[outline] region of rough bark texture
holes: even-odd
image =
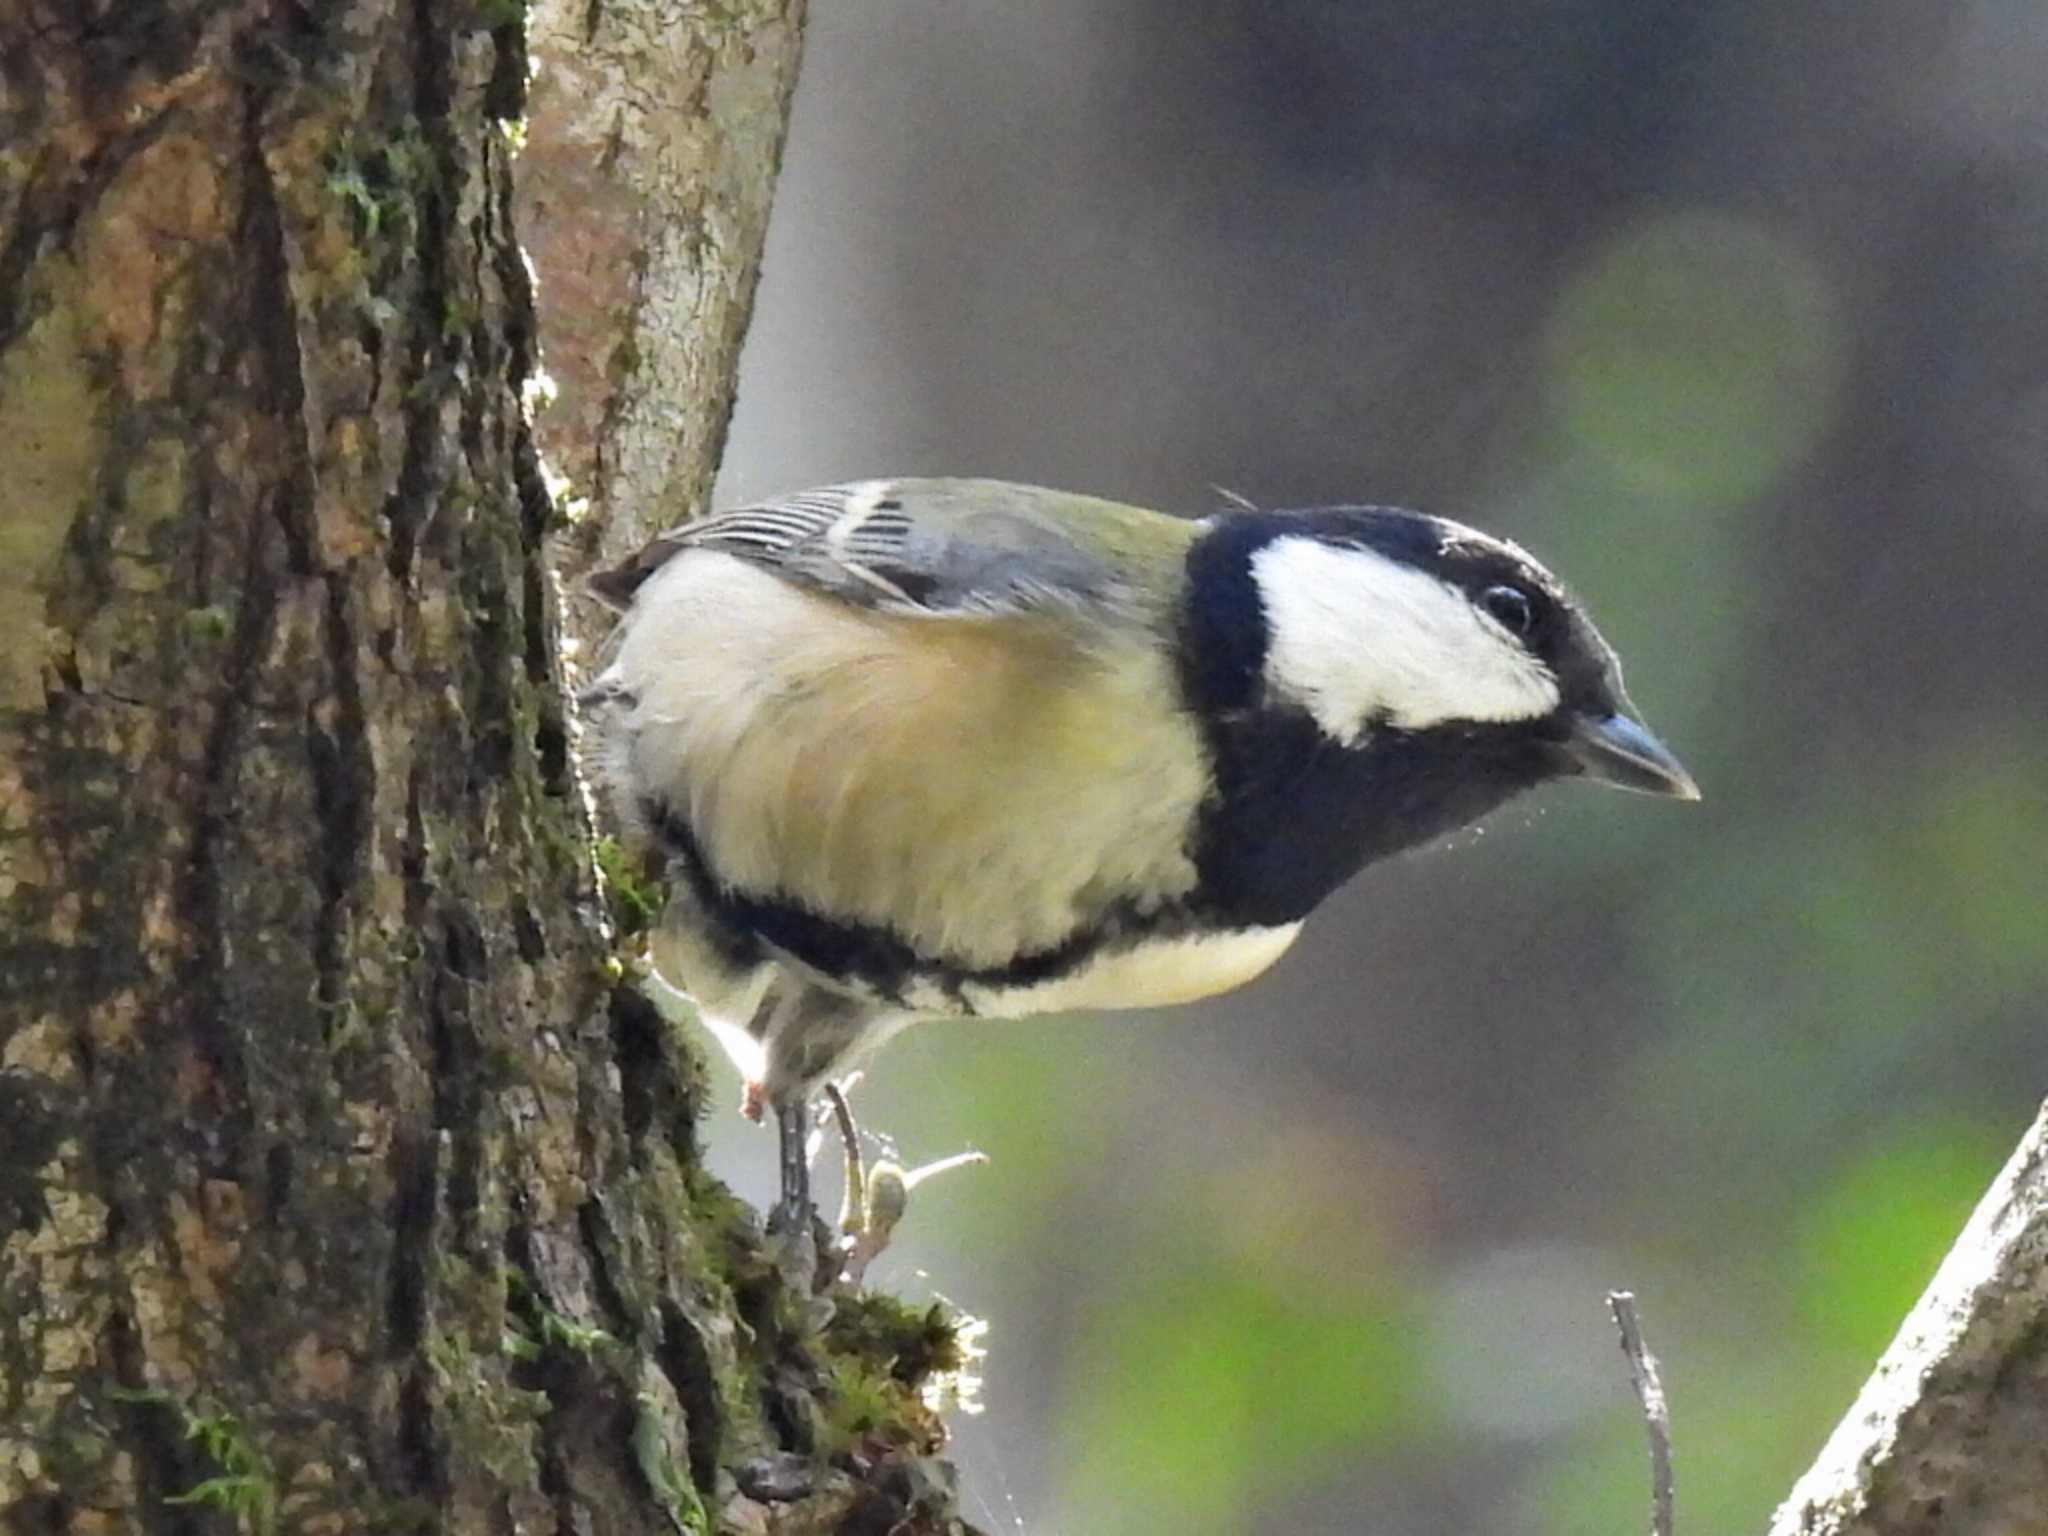
[[[2007,1536],[2048,1531],[2048,1104],[1985,1196],[1849,1413],[1773,1520],[1772,1536]]]
[[[751,1218],[695,1167],[696,1071],[607,955],[569,757],[543,544],[552,512],[519,403],[535,350],[532,300],[511,225],[511,121],[524,109],[523,15],[508,1],[0,0],[0,1044],[0,1506],[10,1528],[41,1531],[932,1531],[957,1529],[919,1388],[955,1351],[944,1320],[846,1296],[828,1327],[762,1263]]]
[[[558,388],[538,421],[549,463],[593,509],[563,549],[567,573],[629,553],[654,533],[704,509],[722,450],[801,46],[804,0],[748,0],[680,8],[665,0],[540,0],[531,13],[535,75],[517,193],[520,221],[539,280],[538,304],[546,369]]]

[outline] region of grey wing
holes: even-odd
[[[672,557],[691,548],[720,550],[858,606],[921,615],[993,614],[1053,606],[1081,606],[1122,601],[1127,579],[1116,560],[1085,546],[1062,527],[1109,518],[1114,522],[1160,516],[1059,492],[993,481],[959,480],[874,480],[815,489],[710,516],[664,533],[625,563],[592,578],[590,585],[599,597],[623,609],[641,585]]]

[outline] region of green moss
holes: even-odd
[[[682,1212],[695,1240],[692,1246],[703,1277],[732,1294],[766,1283],[772,1271],[759,1234],[752,1209],[719,1180],[694,1165],[681,1171],[686,1201]]]
[[[869,1363],[905,1386],[917,1388],[935,1375],[957,1372],[967,1363],[958,1320],[940,1303],[919,1307],[880,1293],[865,1292],[837,1298],[839,1304],[824,1331],[824,1342],[831,1350]]]
[[[895,1430],[920,1407],[914,1395],[892,1375],[858,1359],[841,1359],[830,1363],[819,1430],[819,1451],[834,1457],[865,1441],[905,1442],[913,1437]]]
[[[645,863],[626,851],[616,838],[606,835],[598,838],[593,845],[593,854],[618,932],[623,937],[636,936],[650,929],[661,912],[665,898],[659,882],[650,876]]]
[[[366,145],[350,137],[338,143],[327,159],[325,185],[329,195],[347,207],[358,239],[372,245],[387,228],[395,239],[409,241],[416,218],[415,199],[436,186],[440,175],[433,155],[416,121],[409,121],[399,133]]]
[[[517,1389],[505,1378],[502,1357],[479,1357],[464,1335],[442,1330],[426,1339],[426,1352],[452,1448],[502,1483],[530,1486],[539,1475],[534,1446],[537,1425],[551,1406],[544,1394]]]
[[[331,170],[325,183],[330,195],[353,210],[361,232],[367,238],[374,238],[380,231],[384,217],[383,202],[370,189],[358,166],[348,165]]]
[[[530,1360],[555,1349],[585,1358],[619,1349],[619,1341],[604,1328],[568,1317],[549,1306],[534,1289],[523,1272],[510,1264],[500,1268],[507,1305],[500,1339],[505,1353],[515,1359]]]
[[[662,1405],[646,1391],[636,1396],[636,1412],[631,1442],[635,1463],[649,1487],[667,1508],[679,1529],[693,1536],[709,1536],[710,1519],[690,1479],[678,1463],[671,1435],[665,1432]]]
[[[820,1422],[821,1449],[834,1454],[858,1444],[930,1447],[943,1433],[925,1391],[932,1382],[960,1372],[968,1361],[958,1321],[940,1303],[920,1308],[885,1295],[862,1293],[841,1297],[819,1340],[826,1353],[827,1380]]]
[[[267,1459],[251,1440],[239,1417],[215,1400],[202,1396],[185,1403],[162,1391],[116,1391],[110,1394],[115,1400],[164,1407],[179,1417],[184,1438],[219,1469],[182,1492],[165,1497],[166,1505],[211,1507],[233,1516],[247,1528],[262,1533],[276,1528],[277,1485]]]
[[[443,1252],[434,1259],[434,1294],[446,1299],[453,1315],[469,1321],[472,1339],[486,1340],[505,1323],[513,1294],[513,1279],[518,1274],[507,1264],[491,1265],[477,1263],[465,1256]]]
[[[188,609],[183,617],[187,634],[197,641],[210,644],[225,640],[232,631],[232,614],[220,604]]]
[[[616,1346],[617,1340],[605,1330],[595,1325],[576,1322],[550,1309],[542,1308],[540,1314],[543,1340],[580,1355],[589,1355],[601,1348]]]

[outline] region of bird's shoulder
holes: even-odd
[[[625,562],[592,578],[592,591],[615,606],[628,607],[641,587],[670,561],[692,550],[720,551],[771,571],[784,579],[861,607],[922,616],[988,616],[1036,609],[1144,606],[1177,586],[1179,568],[1202,526],[1195,521],[1074,493],[987,479],[906,478],[861,481],[810,489],[711,515],[662,533]]]

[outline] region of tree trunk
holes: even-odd
[[[697,1168],[698,1067],[632,990],[608,949],[569,746],[544,545],[553,515],[520,401],[534,363],[535,308],[511,220],[512,141],[526,83],[523,13],[516,1],[0,0],[0,1151],[0,1511],[35,1531],[957,1531],[923,1388],[957,1353],[947,1322],[873,1298],[844,1298],[827,1326],[762,1263],[752,1217]]]

